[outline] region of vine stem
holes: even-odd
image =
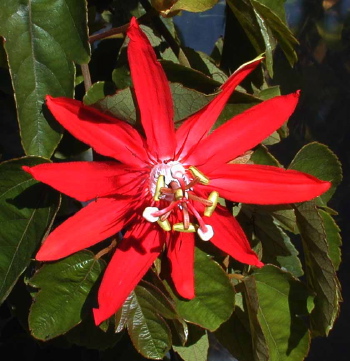
[[[90,88],[92,86],[92,82],[89,68],[88,64],[81,64],[81,69],[83,77],[84,82],[85,92],[87,92]]]

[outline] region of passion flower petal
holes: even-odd
[[[161,251],[164,243],[164,239],[154,225],[142,220],[127,231],[124,238],[116,250],[104,274],[98,293],[98,302],[99,308],[93,309],[96,326],[114,314],[122,305],[128,296],[148,270]]]
[[[312,199],[326,192],[330,188],[331,183],[320,180],[308,174],[293,170],[287,170],[280,168],[271,166],[247,164],[226,164],[210,172],[210,186],[199,186],[208,190],[215,189],[224,198],[236,202],[260,204],[279,204],[301,202]]]
[[[255,252],[252,250],[244,232],[236,219],[231,214],[229,211],[221,206],[218,206],[215,213],[210,217],[206,219],[206,222],[212,226],[215,232],[213,237],[210,241],[218,248],[238,261],[247,264],[259,267],[263,267],[263,263],[258,258]]]
[[[47,237],[36,256],[37,261],[51,261],[59,259],[91,246],[119,232],[127,223],[132,221],[132,217],[130,199],[118,200],[114,198],[101,198],[92,202],[82,209],[59,226]]]
[[[69,162],[65,163],[46,163],[31,167],[24,166],[23,169],[29,173],[37,180],[49,185],[59,191],[80,201],[87,201],[96,198],[111,195],[134,195],[140,192],[140,179],[142,179],[142,172],[131,169],[122,164],[118,164],[115,162]]]
[[[128,56],[133,84],[135,91],[138,105],[140,110],[141,120],[146,135],[148,147],[151,152],[157,159],[162,160],[173,159],[175,151],[175,135],[173,117],[173,104],[169,84],[161,65],[157,60],[155,53],[145,34],[141,30],[135,18],[132,18],[127,34],[130,39],[128,47]]]
[[[128,165],[140,166],[144,166],[148,159],[148,155],[144,146],[145,141],[139,133],[129,124],[112,117],[94,108],[85,105],[81,102],[73,99],[63,97],[55,98],[48,96],[46,98],[46,104],[57,121],[76,138],[89,145],[100,154],[114,158]]]
[[[230,96],[240,82],[256,68],[261,62],[263,58],[258,58],[239,67],[221,87],[221,91],[209,104],[186,120],[179,128],[176,132],[177,146],[177,157],[180,159],[185,158],[190,154],[193,147],[197,146],[199,142],[205,137],[213,126],[224,107]]]
[[[232,160],[241,155],[246,151],[251,149],[269,136],[274,131],[283,125],[288,119],[293,112],[297,104],[299,97],[299,91],[285,96],[280,96],[270,99],[251,108],[236,116],[215,130],[197,146],[186,162],[200,167],[203,172],[207,173],[224,163]]]
[[[173,235],[168,246],[167,253],[167,257],[170,263],[171,278],[179,295],[187,299],[191,299],[195,297],[194,282],[194,235],[190,233],[184,233],[182,232],[177,235]]]

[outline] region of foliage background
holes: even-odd
[[[290,136],[283,142],[274,145],[269,149],[285,164],[289,164],[295,153],[306,143],[316,140],[328,145],[337,155],[342,163],[344,179],[332,200],[332,207],[339,211],[337,222],[341,230],[343,241],[342,253],[343,260],[338,273],[342,286],[343,300],[340,316],[328,338],[314,339],[307,361],[345,361],[349,353],[350,331],[350,274],[349,270],[350,260],[350,225],[349,178],[350,156],[349,144],[350,140],[350,95],[348,86],[350,79],[350,31],[349,0],[333,0],[329,1],[311,0],[290,0],[286,4],[289,24],[301,44],[297,47],[298,61],[293,69],[289,67],[281,50],[277,49],[274,55],[274,81],[281,86],[282,93],[288,93],[301,87],[304,92],[303,102],[290,123]],[[78,347],[68,348],[66,344],[49,343],[39,351],[32,339],[28,337],[16,319],[12,317],[7,305],[3,304],[1,308],[0,331],[0,351],[9,352],[13,358],[26,355],[26,360],[56,360],[73,355],[79,360],[92,360],[96,355],[93,351]],[[11,86],[8,72],[4,67],[0,67],[0,76],[2,80],[0,86],[0,145],[4,159],[10,159],[22,156],[15,116],[12,107]],[[208,33],[213,34],[212,28],[206,24],[222,24],[223,4],[219,3],[215,8],[207,12],[197,14],[187,13],[177,19],[184,45],[210,53]],[[240,59],[238,55],[233,62],[228,53],[227,67],[235,68],[247,59]],[[243,48],[246,55],[247,39],[241,34],[234,40],[242,43],[234,44]],[[213,359],[223,360],[222,350],[213,348],[211,354]],[[104,67],[92,69],[98,79],[104,79]],[[108,5],[108,1],[96,1],[88,2],[102,9]],[[108,62],[108,53],[100,55]],[[193,26],[200,30],[198,34],[193,32]],[[193,34],[195,39],[190,39]]]

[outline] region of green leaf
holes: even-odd
[[[132,94],[130,87],[117,92],[113,95],[107,96],[102,99],[98,100],[97,103],[94,103],[94,106],[104,112],[108,113],[113,116],[121,120],[127,121],[132,124],[135,124],[137,115],[136,114],[136,110]],[[86,101],[89,105],[91,99],[97,99],[98,94],[93,94],[95,90],[99,91],[99,89],[94,88],[90,90],[93,93],[88,92],[86,97],[84,98],[84,102]]]
[[[335,321],[339,313],[339,304],[341,297],[339,282],[336,275],[335,268],[330,258],[328,246],[323,221],[318,211],[314,201],[297,204],[295,210],[297,223],[302,239],[307,269],[305,273],[308,286],[316,293],[315,302],[315,307],[311,315],[311,324],[313,336],[326,336],[332,328]]]
[[[195,343],[188,346],[174,346],[173,348],[181,357],[184,361],[207,361],[208,359],[208,355],[209,343],[208,336],[206,333],[202,335],[200,339],[195,342]]]
[[[8,68],[7,59],[6,53],[4,48],[3,43],[4,42],[0,41],[0,68],[4,68],[6,69]]]
[[[205,106],[213,97],[185,87],[178,83],[171,83],[171,89],[174,105],[174,121],[176,122],[184,119],[193,114]]]
[[[257,269],[251,277],[255,280],[246,285],[248,295],[252,292],[256,292],[258,305],[257,306],[257,317],[265,337],[269,353],[268,361],[300,361],[304,360],[309,350],[310,336],[307,326],[303,319],[308,315],[311,298],[309,291],[299,280],[295,279],[292,275],[273,266],[266,266],[258,270]]]
[[[322,218],[328,244],[329,248],[329,256],[332,261],[336,271],[338,271],[341,261],[341,249],[342,241],[340,233],[340,229],[330,214],[322,210],[319,210],[319,213]]]
[[[183,10],[185,10],[191,12],[202,12],[210,9],[219,1],[217,0],[179,0],[175,2],[175,3],[170,9],[170,11]]]
[[[29,265],[34,253],[51,225],[56,214],[59,204],[59,193],[55,191],[43,184],[39,183],[26,172],[22,170],[22,166],[32,166],[48,162],[45,159],[34,157],[25,158],[8,161],[0,164],[0,279],[0,304],[4,301],[20,276]]]
[[[95,349],[99,351],[109,349],[115,345],[123,337],[123,333],[115,333],[114,328],[110,326],[106,331],[102,330],[101,327],[96,327],[92,317],[88,317],[82,320],[83,321],[65,334],[65,338],[71,343],[77,345],[82,346],[88,349]]]
[[[87,91],[83,98],[83,100],[84,104],[89,105],[93,104],[105,98],[106,96],[114,94],[116,90],[114,85],[110,82],[99,81],[95,83],[87,90]]]
[[[73,97],[75,74],[75,68],[73,62],[82,63],[89,63],[89,50],[86,21],[86,4],[84,0],[60,0],[56,1],[46,0],[3,0],[0,15],[0,34],[6,39],[5,50],[7,54],[14,90],[23,147],[27,155],[36,155],[50,158],[61,138],[61,129],[58,125],[47,113],[43,106],[45,95]]]
[[[196,297],[191,300],[180,299],[174,295],[177,311],[184,319],[211,331],[215,330],[231,316],[234,306],[234,290],[226,274],[220,266],[215,261],[211,260],[207,254],[196,248],[195,257],[195,283]]]
[[[237,360],[244,361],[250,361],[254,360],[252,345],[252,337],[250,331],[249,320],[247,312],[245,309],[243,301],[242,293],[236,293],[236,300],[235,309],[230,319],[220,326],[219,329],[215,331],[215,336],[223,347],[224,346]]]
[[[285,15],[283,19],[282,19],[271,9],[261,3],[261,1],[250,0],[255,10],[260,15],[256,18],[263,18],[264,23],[268,27],[280,46],[287,58],[290,64],[293,65],[297,60],[297,55],[294,48],[298,43],[297,39],[294,36],[291,31],[285,23]],[[272,72],[270,75],[272,76]]]
[[[253,353],[254,357],[254,361],[270,361],[267,340],[263,331],[263,327],[260,323],[259,315],[260,309],[259,301],[256,283],[254,277],[247,277],[243,283],[243,293],[245,305],[246,310],[248,314],[250,327],[250,331],[252,339]]]
[[[129,335],[136,350],[144,356],[148,358],[162,360],[171,347],[171,333],[169,327],[161,315],[160,316],[151,300],[155,300],[146,289],[138,285],[123,304],[128,307],[128,313],[126,322]]]
[[[322,204],[327,204],[327,203],[333,195],[342,178],[342,170],[341,165],[336,155],[325,145],[316,142],[312,142],[304,146],[296,155],[288,168],[293,169],[308,173],[322,180],[333,182],[331,188],[325,193],[318,197]]]
[[[288,27],[285,23],[285,17],[280,3],[276,3],[273,9],[269,8],[269,4],[264,5],[267,1],[244,0],[238,1],[228,0],[227,2],[230,8],[241,25],[258,54],[265,53],[266,57],[266,63],[267,69],[271,77],[273,77],[273,53],[277,41],[292,66],[297,59],[296,53],[294,47],[298,42]],[[283,18],[278,17],[283,15]]]
[[[91,102],[100,98],[94,105],[102,111],[110,114],[115,117],[126,121],[130,123],[135,124],[137,116],[133,97],[130,88],[123,89],[114,94],[101,99],[105,86],[102,84],[97,84],[89,90],[84,98],[84,102],[87,104],[91,104]],[[189,116],[202,108],[210,101],[211,97],[194,90],[188,89],[177,83],[171,83],[170,86],[174,104],[174,121],[176,122]]]
[[[168,61],[162,60],[161,63],[164,70],[169,81],[175,83],[180,83],[186,87],[192,89],[202,92],[206,94],[211,94],[215,92],[220,87],[221,83],[215,80],[201,72],[197,70],[178,64]]]
[[[257,206],[243,205],[238,218],[242,223],[242,218],[244,213],[244,227],[247,228],[247,226],[252,229],[253,237],[254,239],[258,239],[262,244],[263,250],[262,262],[269,263],[279,266],[292,273],[295,277],[299,277],[303,275],[303,269],[296,249],[288,236],[278,225],[271,214],[265,208]]]
[[[251,158],[254,164],[258,164],[269,165],[279,167],[281,167],[281,165],[278,161],[268,150],[265,145],[258,145],[255,149],[253,154]]]
[[[95,258],[93,253],[89,251],[82,251],[69,257],[54,263],[46,264],[41,268],[37,272],[29,281],[30,286],[41,289],[34,296],[34,301],[29,314],[29,325],[32,335],[36,338],[42,340],[48,340],[65,333],[81,322],[86,313],[91,313],[91,305],[86,305],[87,298],[105,266],[103,261]]]
[[[272,52],[272,46],[268,43],[266,44],[262,35],[260,25],[257,20],[256,14],[255,14],[252,6],[249,0],[236,1],[232,0],[227,0],[227,4],[239,22],[250,41],[256,51],[257,55],[266,52],[267,64],[268,68],[272,68]]]

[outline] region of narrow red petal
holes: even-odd
[[[31,167],[24,166],[23,169],[32,175],[35,179],[47,184],[61,192],[80,201],[87,201],[96,198],[111,195],[134,195],[141,191],[144,174],[138,171],[128,168],[123,164],[119,164],[115,162],[68,162],[66,163],[46,163]]]
[[[125,200],[118,200],[114,198],[101,198],[92,202],[78,212],[60,225],[47,237],[36,256],[37,261],[53,261],[65,257],[78,251],[91,246],[119,232],[131,218],[132,214],[130,210],[132,206],[129,199]]]
[[[177,158],[181,159],[185,156],[190,153],[193,147],[197,146],[198,142],[206,136],[215,123],[230,96],[237,86],[248,75],[261,63],[262,58],[259,58],[243,65],[235,71],[225,83],[221,87],[221,92],[206,106],[198,112],[186,120],[179,128],[176,132],[177,148]]]
[[[195,297],[194,282],[194,238],[193,234],[187,233],[179,233],[176,238],[173,234],[167,250],[167,256],[169,260],[171,269],[171,277],[175,287],[179,295],[187,299],[191,299]]]
[[[136,130],[131,125],[112,117],[93,108],[85,105],[81,102],[73,99],[61,97],[57,98],[46,96],[46,103],[50,111],[59,123],[75,137],[80,140],[89,145],[99,153],[106,156],[112,157],[128,165],[144,166],[148,159],[144,144],[144,140]]]
[[[258,258],[255,252],[252,250],[244,232],[236,219],[232,216],[228,210],[220,206],[218,206],[213,214],[210,218],[205,217],[206,223],[211,225],[214,230],[214,235],[211,241],[218,248],[238,261],[247,264],[259,267],[263,267],[263,263]]]
[[[293,112],[297,104],[299,97],[299,91],[285,96],[280,96],[263,102],[236,116],[214,131],[197,146],[194,151],[186,161],[189,164],[200,166],[204,172],[208,172],[221,164],[228,162],[252,148],[268,137],[271,133],[283,125],[288,119]]]
[[[99,308],[93,309],[96,326],[114,314],[122,305],[125,300],[141,279],[161,252],[164,243],[161,234],[156,226],[145,221],[136,224],[126,233],[124,238],[116,250],[104,274],[98,293],[98,302]]]
[[[228,164],[219,167],[210,173],[210,182],[209,186],[202,186],[208,190],[214,189],[219,192],[220,196],[232,201],[245,203],[264,204],[279,204],[301,202],[312,199],[326,192],[330,188],[331,183],[320,180],[308,174],[293,170],[286,170],[281,168],[270,166],[247,164]]]
[[[154,156],[161,160],[173,159],[175,150],[175,135],[173,117],[173,106],[171,94],[168,82],[165,74],[160,64],[157,60],[153,49],[145,34],[141,30],[135,18],[132,18],[127,34],[130,39],[128,47],[128,56],[133,84],[135,91],[140,111],[141,121],[146,134],[148,147]]]

